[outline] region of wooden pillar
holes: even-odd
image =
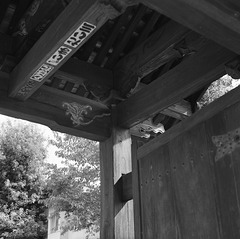
[[[140,186],[139,163],[137,156],[137,151],[138,147],[137,140],[134,138],[132,138],[132,183],[133,205],[134,203],[134,230],[135,238],[138,239],[142,239],[142,235],[141,214],[141,203],[140,190]]]
[[[124,129],[114,128],[112,134],[110,138],[104,142],[100,143],[101,174],[101,209],[102,207],[101,216],[101,226],[100,239],[134,239],[134,231],[133,200],[122,202],[121,197],[121,187],[119,190],[119,180],[123,174],[128,173],[132,171],[131,150],[131,137],[129,131]]]

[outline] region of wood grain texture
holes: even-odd
[[[184,132],[191,129],[198,124],[203,122],[209,119],[226,108],[240,101],[239,97],[240,91],[240,87],[237,87],[237,88],[229,92],[215,101],[210,104],[201,110],[193,114],[190,118],[186,119],[175,126],[171,128],[162,135],[159,136],[144,145],[138,149],[138,159],[144,157],[162,145],[163,145],[169,142]]]
[[[96,66],[92,64],[86,62],[71,58],[54,74],[55,77],[77,83],[94,83],[94,84],[103,86],[111,88],[113,87],[113,73],[109,70],[104,69]]]
[[[105,141],[100,143],[100,162],[101,170],[100,168],[101,178],[101,212],[100,233],[100,238],[103,239],[114,239],[114,197],[113,166],[113,152],[112,137],[111,137]]]
[[[228,132],[240,127],[239,120],[239,112],[240,106],[239,102],[238,102],[215,116],[209,120],[205,123],[207,131],[208,139],[208,145],[210,150],[210,154],[213,159],[213,165],[215,173],[216,187],[216,199],[218,203],[219,217],[219,224],[221,227],[222,238],[238,238],[240,235],[239,227],[240,213],[238,209],[239,207],[239,199],[240,195],[239,186],[240,181],[239,174],[239,159],[240,151],[238,147],[230,154],[226,155],[220,159],[216,163],[215,159],[216,151],[216,147],[212,141],[212,136],[215,136],[228,133]]]
[[[50,105],[55,106],[59,108],[63,108],[62,107],[63,102],[74,102],[78,103],[82,105],[90,105],[92,108],[92,112],[89,112],[91,116],[93,113],[93,115],[97,112],[102,112],[100,111],[111,114],[110,113],[109,109],[103,104],[99,102],[83,97],[70,93],[50,87],[43,85],[40,89],[35,92],[31,97],[31,99]]]
[[[149,84],[145,89],[140,91],[133,95],[123,102],[118,105],[116,109],[118,116],[118,125],[122,127],[129,128],[157,113],[171,105],[190,95],[207,84],[221,77],[224,73],[224,64],[235,56],[235,54],[211,42],[207,41],[205,45],[196,53],[188,58],[170,71],[156,79],[153,83]]]
[[[49,127],[53,130],[74,135],[80,137],[88,138],[92,140],[101,141],[106,140],[110,135],[110,126],[106,121],[100,122],[101,121],[96,121],[89,125],[75,127],[72,122],[69,115],[66,115],[65,109],[60,109],[55,106],[42,103],[32,99],[30,99],[24,102],[18,101],[8,97],[7,92],[9,80],[9,75],[1,72],[0,75],[0,113],[6,115],[17,118],[27,120],[45,125]]]
[[[239,161],[240,149],[238,146],[232,151],[216,161],[215,157],[217,149],[212,140],[212,136],[222,135],[239,128],[240,106],[240,102],[228,100],[234,95],[229,93],[218,104],[225,102],[225,108],[222,108],[221,112],[212,110],[211,114],[203,122],[196,124],[191,129],[187,128],[180,134],[169,142],[162,145],[157,148],[150,153],[139,159],[140,169],[141,197],[141,216],[143,223],[143,238],[207,238],[211,239],[234,238],[240,238],[239,222],[240,218],[239,206],[240,190],[240,165]],[[235,100],[237,94],[239,97],[239,89],[235,89]],[[159,182],[159,178],[169,179],[168,180]],[[157,184],[155,182],[158,175]]]
[[[141,210],[142,232],[142,238],[146,239],[159,238],[181,238],[179,232],[178,217],[175,205],[174,192],[171,176],[171,169],[169,157],[169,152],[167,147],[161,147],[155,151],[147,157],[143,158],[139,161],[140,178],[141,196]]]
[[[114,174],[114,183],[115,185],[122,175],[128,173],[132,171],[131,150],[131,140],[130,131],[123,129],[115,128],[113,131],[113,155],[114,159],[113,164],[114,164],[113,168]],[[120,198],[115,194],[115,239],[120,239],[124,238],[129,239],[134,239],[134,228],[133,207],[133,199],[125,203],[121,202]]]
[[[121,52],[123,51],[126,45],[129,41],[130,40],[133,33],[136,29],[139,22],[143,16],[147,8],[147,7],[141,4],[138,7],[135,17],[134,15],[126,27],[126,29],[122,37],[120,42],[114,47],[113,48],[113,52],[109,57],[105,65],[106,68],[110,68],[111,69],[116,63],[117,62]]]
[[[240,31],[240,19],[239,15],[240,7],[238,1],[234,0],[230,3],[227,1],[220,1],[221,3],[219,5],[219,1],[213,1],[205,0],[201,1],[183,0],[179,0],[171,1],[165,0],[161,1],[155,0],[145,0],[141,2],[143,2],[150,7],[169,17],[178,22],[208,38],[213,40],[218,43],[232,51],[240,55],[240,47],[239,43]]]
[[[137,157],[137,148],[138,150],[137,140],[132,137],[132,144],[131,148],[132,154],[132,194],[133,198],[134,214],[134,230],[135,236],[134,238],[142,239],[142,233],[141,214],[141,206],[140,187],[140,180],[139,163]]]
[[[101,239],[134,239],[134,229],[133,206],[133,200],[126,202],[122,202],[121,195],[116,187],[118,182],[121,178],[122,174],[126,174],[132,171],[131,154],[131,137],[129,131],[121,129],[114,128],[112,135],[107,141],[103,142],[100,146],[101,153],[102,173],[102,200],[106,200],[102,204],[101,229]]]
[[[176,138],[167,144],[169,148],[171,165],[171,172],[176,200],[176,206],[179,218],[179,231],[182,238],[213,238],[217,239],[220,238],[220,231],[218,225],[216,206],[215,199],[214,185],[212,181],[212,173],[211,169],[212,159],[208,157],[208,147],[205,135],[206,133],[204,124],[202,124],[189,131],[188,131]]]
[[[28,53],[14,70],[11,75],[10,94],[11,97],[16,97],[23,100],[27,99],[44,81],[40,82],[35,81],[31,82],[30,77],[42,64],[46,62],[59,47],[63,45],[64,41],[85,21],[90,23],[96,26],[96,30],[100,28],[106,21],[109,18],[121,14],[117,10],[110,5],[105,5],[95,0],[87,0],[81,1],[73,0],[52,24]],[[48,77],[51,75],[62,65],[77,51],[83,42],[78,47],[74,49],[53,69]]]
[[[142,78],[151,72],[158,68],[172,59],[180,57],[180,53],[174,49],[174,43],[179,42],[188,31],[189,30],[175,22],[171,21],[165,25],[148,38],[142,43],[134,49],[127,55],[120,60],[118,64],[114,67],[115,87],[124,95],[134,88],[138,80]]]

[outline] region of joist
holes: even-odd
[[[238,0],[226,1],[223,0],[217,1],[201,0],[203,1],[183,0],[176,0],[172,1],[166,0],[143,0],[144,3],[155,10],[169,17],[174,20],[199,33],[207,38],[211,39],[232,51],[240,55],[240,47],[239,43],[240,33],[240,20],[239,16],[240,6]]]
[[[55,72],[54,76],[60,79],[63,79],[72,82],[77,83],[84,84],[84,82],[93,83],[97,85],[103,86],[105,87],[112,88],[113,84],[113,75],[112,71],[98,67],[92,64],[86,62],[71,58],[58,70]]]
[[[174,50],[175,43],[179,42],[189,31],[188,29],[182,26],[175,22],[171,21],[158,30],[152,35],[134,49],[127,55],[121,59],[114,69],[114,81],[116,89],[120,90],[121,94],[125,96],[125,95],[133,90],[136,86],[138,81],[142,79],[142,78],[166,63],[173,59],[181,58],[181,54],[175,48]]]
[[[115,17],[122,12],[121,6],[118,10],[108,3],[103,4],[101,1],[91,0],[85,0],[81,1],[73,0],[71,2],[50,26],[22,60],[16,67],[12,73],[10,85],[9,96],[22,100],[25,100],[31,96],[44,82],[48,78],[58,70],[80,47],[84,43],[88,40],[90,36],[100,28],[110,17]]]
[[[129,128],[135,125],[161,111],[171,105],[181,100],[195,92],[205,85],[221,77],[224,73],[224,63],[225,63],[235,57],[236,55],[230,51],[210,41],[206,41],[205,45],[198,52],[191,56],[174,68],[165,74],[161,76],[142,90],[133,95],[118,105],[116,109],[118,117],[118,125],[127,128]]]

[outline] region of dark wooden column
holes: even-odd
[[[101,239],[134,239],[134,229],[133,200],[125,202],[122,199],[122,186],[121,179],[123,174],[126,174],[132,171],[131,150],[131,138],[129,130],[121,129],[117,128],[113,128],[112,135],[110,138],[105,141],[100,143],[101,172],[101,193],[102,197],[101,200],[102,204],[101,205],[102,209],[101,216]]]

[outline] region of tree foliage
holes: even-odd
[[[230,76],[226,75],[215,81],[210,85],[201,99],[198,103],[198,106],[201,108],[209,104],[215,100],[222,96],[236,87],[240,84],[239,80],[232,79]]]
[[[56,140],[52,143],[58,147],[56,154],[64,159],[63,163],[64,167],[56,168],[58,167],[52,168],[51,174],[48,179],[48,189],[51,193],[47,203],[48,206],[54,208],[56,212],[65,211],[65,215],[67,223],[64,227],[64,232],[68,230],[76,230],[87,229],[89,233],[93,233],[99,230],[100,208],[100,189],[99,185],[100,175],[99,150],[98,143],[81,138],[64,134],[59,134],[55,133]]]
[[[46,194],[42,185],[44,180],[41,176],[41,172],[43,168],[46,155],[46,140],[39,131],[38,127],[28,124],[20,123],[16,124],[9,122],[1,124],[0,151],[0,238],[9,239],[41,239],[46,238],[47,228],[47,218],[45,212],[45,206],[42,201],[46,198]]]

